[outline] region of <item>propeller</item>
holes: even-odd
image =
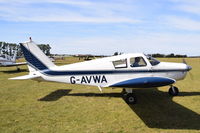
[[[184,57],[183,59],[183,63],[187,65],[188,69],[188,72],[192,81],[194,78],[193,74],[189,71],[193,68],[190,66],[189,66]]]
[[[183,63],[187,65],[187,63],[184,57],[183,59]]]

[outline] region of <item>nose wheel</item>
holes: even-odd
[[[177,87],[173,86],[172,85],[169,89],[168,94],[169,92],[169,95],[173,96],[177,96],[179,93],[179,89]]]

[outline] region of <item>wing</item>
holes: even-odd
[[[130,88],[144,88],[159,87],[163,86],[170,85],[176,82],[176,80],[170,78],[162,77],[140,77],[142,78],[137,78],[121,81],[108,86],[109,87],[123,87],[127,88],[125,87]]]

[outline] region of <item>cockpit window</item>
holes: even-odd
[[[132,57],[134,58],[130,58],[130,63],[131,65],[129,66],[134,67],[142,67],[147,65],[143,58],[144,57]]]
[[[127,68],[127,59],[123,59],[119,60],[113,61],[113,64],[115,68]]]
[[[153,66],[157,65],[161,62],[159,61],[154,58],[150,56],[146,56],[149,61],[150,62],[152,66]]]

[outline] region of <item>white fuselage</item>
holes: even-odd
[[[141,54],[124,54],[124,55],[109,57],[84,62],[61,66],[56,66],[49,71],[43,71],[42,73],[36,72],[34,73],[41,76],[43,80],[66,83],[74,84],[93,85],[93,86],[108,87],[113,84],[121,82],[126,80],[139,78],[146,77],[163,77],[175,80],[175,81],[183,79],[186,75],[188,67],[186,64],[182,63],[174,63],[160,62],[159,64],[155,65],[151,65],[151,64],[145,55]],[[141,67],[131,67],[131,63],[130,62],[131,58],[136,57],[138,57],[136,56],[142,57],[146,63],[146,65]],[[113,64],[113,62],[117,60],[122,60],[126,59],[126,67],[122,67],[116,68]]]
[[[173,63],[161,62],[149,56],[140,53],[130,54],[126,54],[87,61],[83,62],[66,65],[61,66],[57,66],[51,62],[49,58],[40,50],[34,42],[30,41],[30,42],[20,44],[22,50],[25,58],[28,64],[29,71],[29,75],[12,78],[10,78],[16,80],[29,79],[46,81],[55,82],[59,82],[73,84],[77,84],[97,86],[100,88],[103,87],[116,87],[139,88],[158,87],[162,86],[171,85],[177,81],[183,79],[188,71],[192,68],[184,63]]]

